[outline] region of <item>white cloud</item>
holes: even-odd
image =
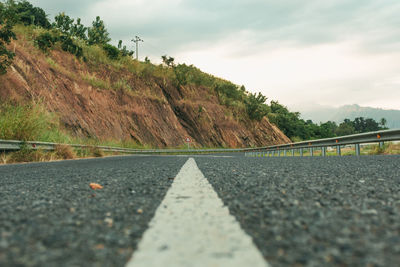
[[[250,57],[230,57],[235,53],[236,47],[240,42],[225,41],[216,46],[204,48],[193,52],[186,52],[178,55],[177,60],[188,61],[206,71],[228,79],[240,84],[244,84],[249,91],[260,91],[271,99],[276,99],[287,105],[291,105],[297,102],[312,102],[337,106],[345,104],[358,103],[362,105],[367,103],[375,106],[384,104],[386,99],[391,100],[391,93],[395,88],[397,80],[393,80],[394,75],[398,75],[396,70],[400,68],[400,53],[378,54],[365,54],[357,50],[358,42],[352,41],[329,44],[323,44],[299,48],[294,47],[272,48],[255,52]],[[391,102],[390,107],[394,108]]]

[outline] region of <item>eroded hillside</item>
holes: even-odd
[[[109,64],[96,58],[104,52],[95,50],[85,55],[85,60],[79,59],[57,47],[46,52],[42,52],[34,45],[32,36],[19,33],[18,40],[12,42],[8,48],[16,53],[14,61],[7,74],[0,77],[0,101],[14,101],[21,103],[32,101],[43,103],[48,110],[57,114],[66,131],[78,137],[90,137],[102,140],[132,140],[139,144],[157,147],[178,147],[184,145],[184,137],[191,137],[196,147],[242,147],[267,145],[288,142],[288,138],[265,118],[260,121],[251,120],[240,112],[220,103],[221,101],[215,91],[207,87],[195,85],[178,85],[162,74],[154,75],[149,70],[153,64],[132,61],[129,68],[120,63]]]

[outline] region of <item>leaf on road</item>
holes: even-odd
[[[89,186],[94,190],[101,189],[104,187],[99,184],[95,183],[90,183],[90,185]]]
[[[99,250],[103,250],[105,248],[104,244],[97,244],[95,247],[95,249]]]

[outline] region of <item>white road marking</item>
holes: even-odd
[[[192,158],[197,157],[205,157],[220,158],[232,158],[235,156],[222,156],[206,155],[176,155],[176,157],[194,157]]]
[[[182,266],[221,267],[225,266],[234,267],[250,266],[255,267],[261,266],[266,267],[267,263],[253,243],[251,238],[241,229],[239,224],[220,200],[210,184],[198,168],[194,159],[190,157],[178,174],[152,219],[138,246],[138,250],[134,254],[126,266],[131,267],[173,266],[178,267]]]

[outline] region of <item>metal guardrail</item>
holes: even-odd
[[[164,153],[168,154],[177,153],[212,153],[235,152],[241,152],[248,151],[248,149],[210,149],[187,149],[189,150],[181,149],[135,149],[115,147],[105,146],[95,146],[76,144],[63,144],[46,142],[30,141],[25,142],[21,141],[11,140],[0,140],[0,151],[18,151],[24,146],[28,147],[35,150],[40,149],[48,151],[54,150],[57,145],[67,145],[79,149],[92,148],[92,147],[100,149],[107,152],[117,152],[131,154],[160,154]]]
[[[348,145],[355,145],[356,155],[360,155],[360,144],[371,143],[379,143],[383,146],[383,142],[400,140],[400,129],[398,130],[389,130],[358,134],[339,137],[292,143],[263,147],[251,148],[225,149],[190,149],[186,150],[182,149],[135,149],[115,147],[105,146],[95,146],[76,144],[66,144],[74,148],[82,149],[94,147],[107,152],[116,152],[132,154],[157,154],[196,153],[204,153],[245,152],[245,156],[280,156],[282,155],[287,156],[289,151],[293,157],[295,150],[298,150],[301,156],[303,156],[304,149],[309,149],[311,157],[315,149],[322,149],[322,156],[326,156],[327,148],[332,147],[336,148],[337,155],[341,155],[341,147]],[[29,141],[27,142],[11,140],[0,140],[0,151],[16,151],[21,149],[24,145],[34,149],[39,149],[51,151],[55,149],[55,146],[64,144],[45,142]]]
[[[361,153],[361,149],[360,144],[379,143],[381,148],[385,142],[392,141],[400,141],[400,129],[396,130],[386,130],[345,136],[315,140],[284,144],[257,148],[252,151],[254,152],[246,152],[246,156],[280,156],[283,152],[283,156],[287,156],[289,151],[293,157],[296,149],[302,157],[305,149],[309,149],[310,156],[313,156],[313,152],[317,149],[321,149],[323,157],[327,155],[327,148],[331,147],[336,149],[336,154],[340,156],[341,154],[341,147],[349,145],[355,145],[355,152],[358,157]]]

